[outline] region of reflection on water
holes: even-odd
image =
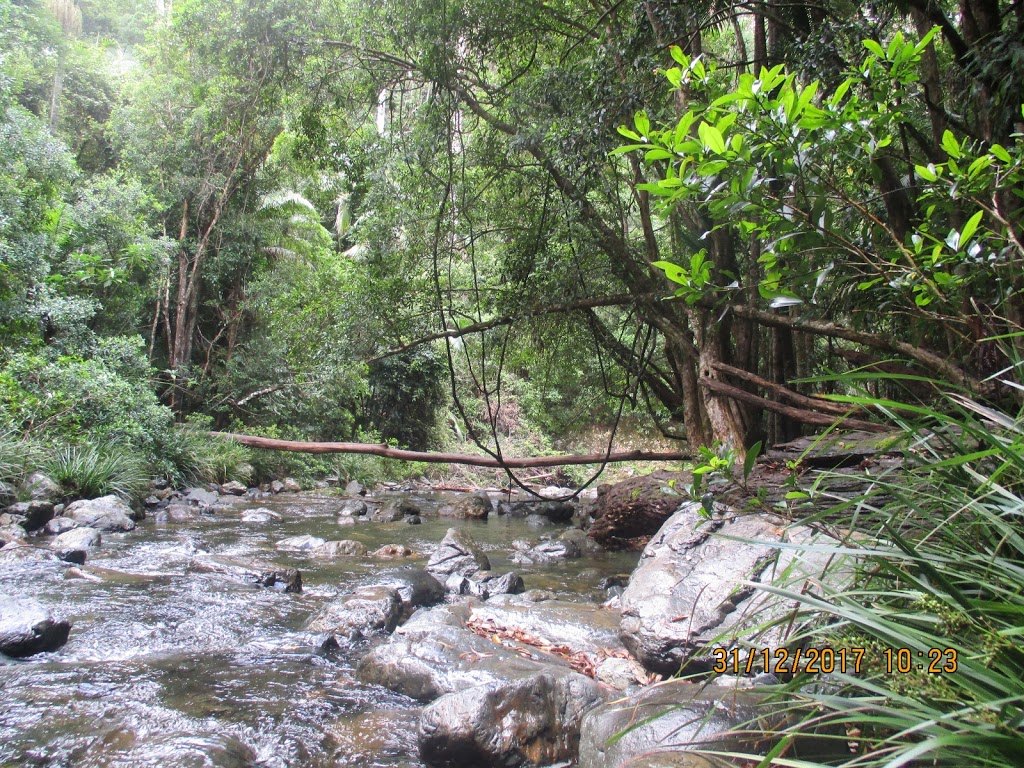
[[[327,654],[314,651],[300,628],[330,598],[411,562],[340,557],[332,561],[274,549],[280,538],[309,534],[326,539],[356,539],[372,550],[389,543],[404,543],[418,553],[420,565],[451,525],[465,527],[488,552],[494,571],[506,571],[513,540],[536,541],[543,532],[556,533],[562,528],[531,529],[521,520],[493,516],[488,522],[425,519],[421,526],[375,522],[339,527],[334,514],[342,501],[323,497],[290,497],[234,506],[190,521],[161,524],[147,519],[131,534],[104,534],[103,545],[82,569],[51,562],[0,563],[0,593],[34,596],[74,623],[69,641],[60,651],[20,661],[0,660],[0,766],[115,768],[163,767],[200,768],[371,766],[418,766],[415,735],[419,706],[407,698],[358,683],[353,673],[361,648]],[[529,589],[545,589],[573,599],[601,600],[605,593],[597,586],[601,576],[630,570],[637,556],[607,554],[548,566],[517,567]],[[297,595],[252,587],[221,566],[225,562],[302,569],[304,593]],[[260,523],[240,523],[239,514],[248,506],[263,506],[281,514],[283,519]],[[439,505],[443,495],[416,496],[423,507]]]

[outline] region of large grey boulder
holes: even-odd
[[[206,509],[212,507],[218,502],[219,496],[216,492],[196,487],[185,490],[184,497],[188,503],[201,509]]]
[[[221,493],[236,496],[241,496],[245,494],[248,489],[246,485],[238,481],[233,480],[221,485]]]
[[[78,527],[65,532],[58,535],[51,540],[49,546],[63,560],[80,564],[84,564],[88,552],[100,546],[102,539],[99,531],[90,527]]]
[[[448,694],[425,708],[421,716],[418,734],[420,756],[427,764],[449,768],[472,766],[500,768],[523,765],[539,766],[572,759],[577,753],[580,726],[584,713],[602,702],[603,696],[599,685],[589,678],[578,673],[552,668],[551,670],[495,682]]]
[[[105,532],[129,531],[137,527],[132,517],[132,509],[116,495],[109,495],[100,498],[89,500],[81,500],[71,503],[64,511],[63,516],[73,520],[82,526],[86,526]]]
[[[61,516],[54,518],[47,522],[43,529],[46,534],[55,536],[76,528],[81,527],[79,523],[67,517]]]
[[[795,556],[794,551],[776,545],[808,539],[804,531],[787,531],[783,520],[765,514],[735,515],[717,513],[708,520],[699,501],[684,504],[649,542],[621,597],[623,643],[649,671],[664,674],[677,673],[685,662],[689,671],[703,671],[709,664],[708,646],[725,645],[755,624],[766,624],[792,607],[756,586],[760,583],[771,583],[778,579],[794,581],[807,576],[818,576],[826,558]],[[759,643],[773,648],[785,640],[783,628],[773,627],[760,636]]]
[[[311,632],[332,637],[336,641],[353,641],[374,635],[394,631],[402,612],[402,601],[396,589],[384,586],[361,587],[340,600],[328,604],[307,624],[306,629]]]
[[[0,596],[0,653],[17,658],[33,655],[37,653],[56,650],[67,641],[71,625],[66,621],[56,619],[43,605],[34,599]]]
[[[439,579],[446,579],[453,574],[468,576],[480,570],[490,570],[490,563],[488,558],[467,533],[451,527],[445,536],[435,549],[425,568]]]

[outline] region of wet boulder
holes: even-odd
[[[81,565],[85,562],[87,553],[100,546],[102,539],[99,531],[90,527],[80,527],[62,533],[53,538],[49,544],[50,549],[55,551],[60,559]]]
[[[116,495],[110,495],[90,500],[80,500],[69,504],[62,515],[81,525],[105,532],[132,531],[136,526],[131,508]]]
[[[60,499],[61,491],[60,485],[45,473],[36,471],[29,475],[25,480],[23,484],[24,491],[27,491],[31,499],[35,501],[47,501],[55,504]]]
[[[301,491],[301,486],[298,481],[290,477],[285,477],[282,482],[283,488],[284,491],[294,493]]]
[[[512,765],[544,765],[573,759],[577,752],[580,726],[584,713],[604,701],[599,685],[589,678],[571,671],[553,669],[546,671],[482,685],[447,694],[422,710],[418,733],[420,757],[429,765],[455,768],[473,766],[501,768]]]
[[[279,569],[270,571],[260,572],[255,579],[255,583],[260,586],[273,589],[280,592],[298,594],[303,592],[301,571],[297,569]]]
[[[244,495],[248,490],[247,486],[240,482],[234,480],[223,484],[220,487],[222,495],[223,494],[238,496]]]
[[[602,546],[609,549],[641,549],[679,507],[682,500],[679,494],[672,489],[670,483],[690,483],[689,475],[685,473],[658,471],[649,475],[631,479],[610,486],[606,485],[598,487],[598,498],[589,509],[590,516],[595,518],[589,530],[589,536]]]
[[[325,544],[327,540],[311,535],[300,535],[279,540],[275,545],[278,550],[311,553],[319,547]]]
[[[337,511],[338,517],[360,517],[367,515],[367,505],[365,501],[359,500],[348,500],[341,504]]]
[[[366,494],[365,488],[356,480],[351,480],[346,485],[344,490],[347,496],[362,496]]]
[[[489,559],[467,533],[451,527],[445,536],[435,549],[425,569],[439,579],[446,579],[453,574],[468,576],[480,570],[490,570]]]
[[[22,502],[10,505],[6,510],[8,514],[22,517],[21,525],[28,531],[34,531],[44,527],[54,516],[54,504],[49,501],[40,501]]]
[[[283,518],[280,514],[268,509],[260,507],[244,510],[239,517],[242,522],[257,523],[263,523],[279,521]]]
[[[184,493],[184,497],[188,504],[203,509],[212,507],[218,502],[219,496],[216,492],[196,487],[187,489]]]
[[[57,619],[40,603],[34,599],[0,596],[0,653],[17,658],[29,656],[42,652],[53,651],[66,644],[71,626],[67,621]]]
[[[445,594],[445,587],[433,576],[423,569],[407,567],[386,575],[376,581],[378,585],[394,589],[399,595],[402,605],[403,618],[407,618],[416,608],[433,606],[443,601]]]
[[[332,558],[343,556],[352,557],[366,556],[368,550],[364,543],[353,540],[336,540],[325,542],[312,550],[313,557]]]
[[[521,564],[545,564],[564,560],[581,558],[582,553],[578,545],[570,539],[555,539],[541,542],[528,550],[514,552],[509,556],[510,561]]]
[[[444,587],[446,591],[452,594],[473,596],[486,601],[493,596],[519,594],[525,591],[525,585],[521,576],[515,572],[509,572],[499,576],[490,572],[479,571],[469,576],[464,576],[457,574],[452,574],[446,581]]]
[[[474,493],[472,494],[464,494],[450,502],[443,505],[438,509],[438,516],[443,517],[461,519],[469,519],[486,520],[492,508],[490,498],[484,493]]]
[[[421,510],[418,504],[411,500],[406,498],[391,498],[378,506],[369,516],[374,522],[401,522],[405,516],[419,515]]]
[[[23,542],[28,534],[23,526],[9,518],[0,528],[0,546],[13,542]]]
[[[327,605],[307,624],[306,628],[309,632],[328,636],[336,641],[354,641],[376,634],[394,631],[402,612],[402,600],[397,590],[386,586],[370,586],[360,588],[338,600]]]

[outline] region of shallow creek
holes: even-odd
[[[422,525],[368,522],[339,527],[335,514],[340,498],[287,495],[233,506],[183,522],[156,523],[151,516],[132,533],[106,535],[84,570],[97,567],[100,580],[73,577],[68,563],[30,561],[0,564],[0,593],[34,596],[73,623],[69,641],[61,650],[20,661],[0,660],[0,766],[131,768],[142,766],[241,768],[252,763],[267,768],[339,766],[418,766],[416,739],[418,704],[404,697],[356,681],[353,671],[366,645],[329,652],[316,651],[301,627],[329,600],[384,573],[414,564],[421,566],[449,527],[464,527],[487,552],[496,573],[517,569],[529,589],[548,589],[562,598],[590,602],[606,598],[598,583],[604,576],[631,571],[637,555],[602,554],[550,565],[518,566],[508,563],[514,539],[536,542],[544,533],[558,534],[564,526],[530,529],[524,520],[492,515],[486,522],[442,520],[425,517]],[[278,540],[304,534],[362,541],[371,551],[390,542],[408,545],[420,556],[391,562],[362,557],[323,559],[274,549]],[[255,587],[200,566],[205,554],[302,570],[303,594],[291,594]],[[282,519],[263,523],[240,522],[241,511],[262,506],[282,515]],[[413,495],[426,514],[454,494]]]

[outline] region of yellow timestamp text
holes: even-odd
[[[712,671],[716,673],[747,674],[762,672],[780,674],[811,673],[830,674],[838,672],[858,674],[876,659],[868,655],[868,649],[859,647],[789,649],[785,648],[728,648],[718,647],[711,650]],[[951,648],[932,648],[922,651],[906,648],[886,648],[881,653],[881,658],[877,660],[887,673],[907,674],[915,671],[936,674],[957,672],[958,666],[958,651]]]

